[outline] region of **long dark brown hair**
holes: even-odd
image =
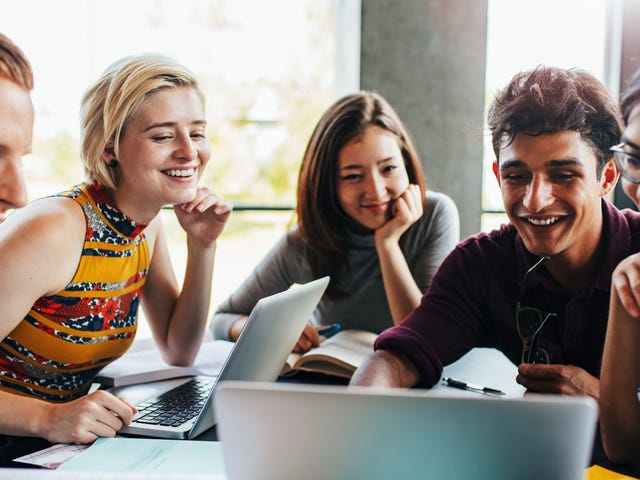
[[[621,99],[620,106],[625,124],[627,125],[631,111],[640,100],[640,67],[631,77]]]
[[[363,134],[368,127],[377,126],[394,135],[398,142],[410,183],[419,185],[425,204],[425,181],[419,157],[405,128],[395,111],[378,93],[364,91],[341,98],[328,108],[316,126],[306,147],[298,178],[296,211],[299,237],[307,245],[310,264],[315,277],[329,275],[332,279],[328,294],[335,297],[341,295],[340,277],[346,267],[347,228],[350,218],[340,206],[337,193],[338,169],[338,154],[343,147]]]

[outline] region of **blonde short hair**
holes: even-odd
[[[117,159],[119,148],[119,143],[131,122],[151,94],[163,89],[182,87],[190,87],[196,90],[204,105],[204,96],[196,80],[190,71],[172,59],[161,55],[151,54],[124,57],[110,65],[96,82],[86,90],[82,98],[80,111],[81,119],[81,157],[88,180],[113,189],[117,188],[114,168],[109,168],[103,158],[103,152],[112,150]]]

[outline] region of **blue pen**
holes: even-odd
[[[322,327],[318,329],[318,334],[326,338],[330,337],[336,333],[341,330],[341,324],[339,323],[332,323],[334,324],[327,325]]]

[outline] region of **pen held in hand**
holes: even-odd
[[[467,383],[450,378],[446,377],[448,378],[443,378],[443,381],[446,385],[451,387],[478,393],[485,394],[501,396],[505,395],[505,392],[495,389],[478,385],[472,384]]]

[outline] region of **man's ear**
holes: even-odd
[[[499,187],[501,183],[501,181],[499,173],[499,167],[497,161],[494,161],[492,165],[493,172],[498,182]]]
[[[601,186],[600,196],[604,196],[610,193],[614,188],[618,180],[619,176],[619,171],[612,156],[603,167],[600,180]]]

